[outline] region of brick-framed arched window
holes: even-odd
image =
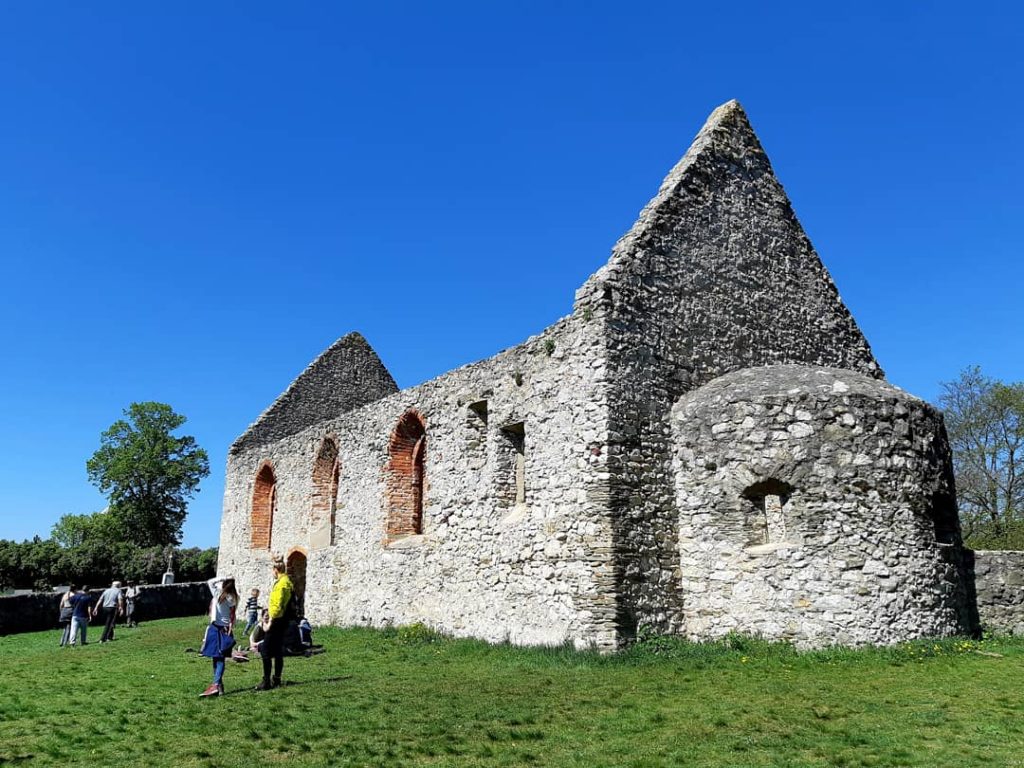
[[[251,544],[254,549],[270,549],[273,520],[277,504],[277,480],[270,462],[264,462],[258,471],[255,479],[252,502],[251,525]]]
[[[425,482],[426,436],[423,418],[416,410],[408,410],[399,420],[389,439],[389,460],[385,470],[386,494],[385,499],[386,535],[388,539],[422,533],[423,501]]]
[[[338,443],[331,437],[326,437],[322,442],[313,465],[312,480],[313,489],[312,496],[312,530],[318,530],[323,524],[329,524],[331,533],[331,543],[334,544],[334,533],[338,486],[340,470]]]

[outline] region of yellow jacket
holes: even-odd
[[[272,588],[269,599],[269,615],[271,619],[279,619],[283,617],[287,606],[293,592],[293,584],[287,574],[283,574],[277,579]]]

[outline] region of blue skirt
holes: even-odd
[[[200,654],[212,658],[222,658],[230,655],[232,649],[235,643],[235,639],[224,627],[211,623],[207,628]]]

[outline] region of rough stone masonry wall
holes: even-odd
[[[676,630],[682,620],[682,596],[678,593],[677,514],[672,484],[668,421],[671,407],[680,395],[724,373],[751,366],[792,362],[846,368],[881,377],[868,345],[799,224],[781,185],[739,105],[732,101],[714,112],[680,163],[669,174],[630,232],[616,245],[610,261],[577,292],[577,309],[600,317],[608,329],[610,437],[608,446],[621,599],[620,622],[624,636],[640,623],[668,633]]]
[[[397,391],[397,385],[368,343],[359,333],[350,333],[338,340],[316,358],[307,368],[236,441],[232,448],[234,452],[288,437],[323,420],[323,414],[341,413],[379,399]]]
[[[1024,551],[974,551],[969,554],[973,562],[978,614],[983,628],[997,632],[1024,635]]]
[[[795,642],[799,646],[898,642],[916,637],[967,633],[973,629],[945,432],[940,414],[929,405],[885,383],[848,371],[790,366],[772,366],[729,374],[684,396],[673,410],[684,633],[695,640],[716,637],[732,631]]]
[[[528,644],[574,643],[612,649],[616,643],[604,443],[606,435],[606,370],[601,324],[575,315],[511,350],[313,426],[283,440],[243,449],[229,456],[219,570],[236,574],[243,589],[270,586],[267,551],[249,549],[250,506],[255,475],[264,461],[272,463],[277,479],[277,512],[273,521],[271,549],[282,554],[298,547],[308,553],[306,613],[318,623],[383,625],[421,622],[452,634]],[[411,408],[422,417],[426,435],[422,534],[389,539],[386,534],[389,446],[396,425]],[[338,501],[333,537],[312,536],[313,466],[325,437],[335,439],[339,454]],[[515,430],[504,429],[521,424],[525,459],[525,503],[515,504]],[[486,404],[486,424],[481,417],[483,400]]]

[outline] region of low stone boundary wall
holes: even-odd
[[[135,619],[139,621],[185,616],[196,616],[206,613],[211,597],[206,582],[187,582],[173,585],[142,585],[140,594],[136,604]],[[58,628],[59,603],[63,593],[33,593],[28,595],[0,597],[0,636],[10,634]],[[89,590],[95,600],[102,593],[102,589]]]
[[[1024,551],[973,551],[973,563],[979,620],[984,629],[1000,633],[1010,633],[1024,636]]]

